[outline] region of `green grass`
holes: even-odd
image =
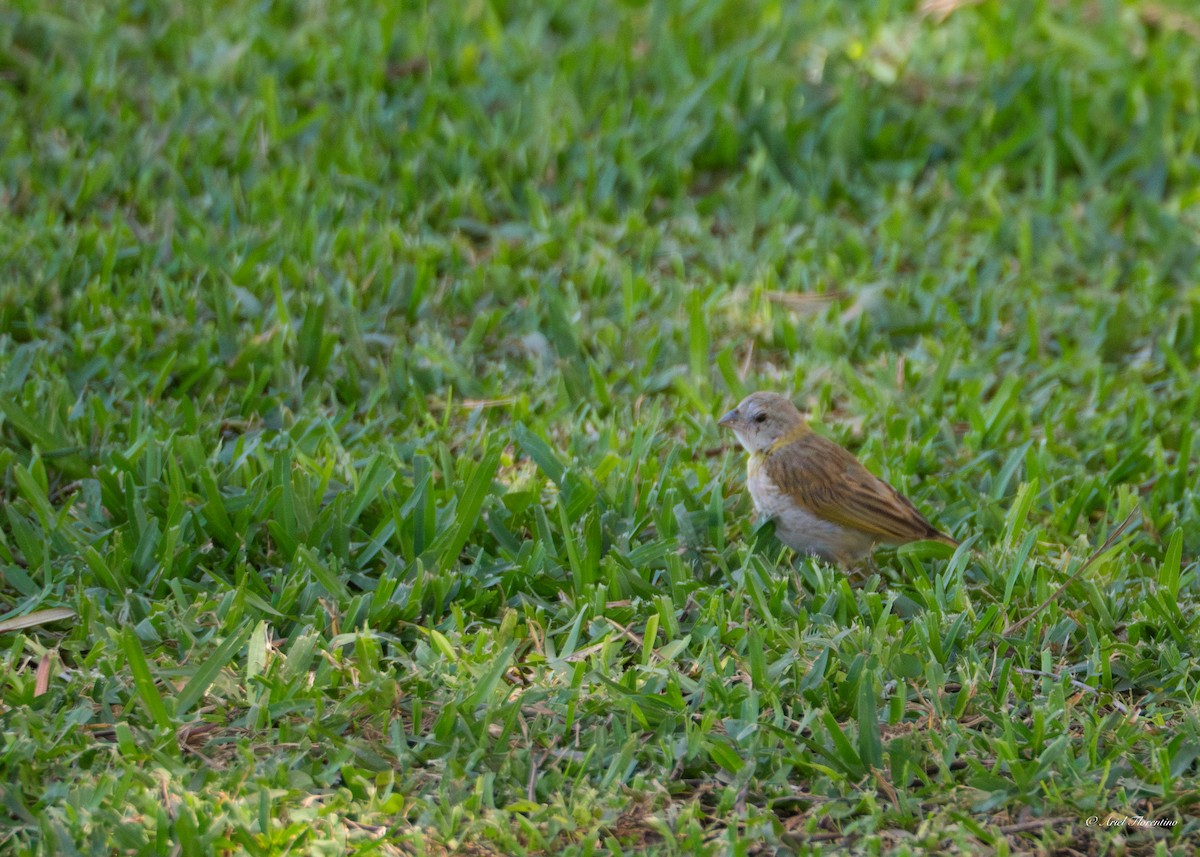
[[[912,2],[589,2],[85,4],[22,0],[0,10],[0,621],[58,607],[0,631],[0,851],[11,853],[758,853],[1188,853],[1200,837],[1200,494],[1195,440],[1200,419],[1200,19],[1188,4],[1014,0],[925,15]],[[825,428],[974,550],[916,546],[878,555],[878,571],[856,587],[835,569],[793,557],[757,527],[742,485],[742,460],[714,418],[753,388],[789,391]],[[1176,824],[1151,830],[1104,823],[1136,814]]]

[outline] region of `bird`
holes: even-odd
[[[865,468],[850,452],[814,431],[803,414],[787,396],[763,391],[752,393],[717,421],[719,426],[731,430],[749,455],[746,484],[758,514],[775,522],[775,535],[792,550],[843,566],[853,566],[871,554],[877,546],[895,546],[919,540],[932,540],[956,547],[959,542],[934,527],[903,494]]]

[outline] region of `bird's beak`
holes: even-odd
[[[739,416],[737,408],[735,408],[720,418],[717,425],[724,427],[728,427],[732,425]]]

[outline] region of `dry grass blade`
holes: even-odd
[[[749,375],[752,366],[754,353],[754,341],[751,340],[739,373],[739,380],[744,382]]]
[[[444,412],[449,409],[454,408],[463,411],[508,407],[514,404],[517,400],[513,396],[488,399],[464,399],[451,403],[443,399],[434,398],[427,403],[430,411]]]
[[[35,681],[34,696],[35,698],[43,695],[48,691],[50,679],[52,663],[52,654],[48,651],[42,658],[38,666]]]
[[[1173,9],[1158,3],[1146,3],[1139,8],[1137,14],[1146,25],[1182,33],[1195,40],[1200,41],[1200,21],[1177,9]]]
[[[76,615],[74,610],[67,608],[50,608],[43,610],[35,611],[25,615],[12,618],[0,622],[0,633],[28,628],[72,618]]]
[[[831,303],[843,299],[847,296],[845,292],[810,293],[775,291],[768,291],[763,294],[770,301],[785,307],[794,312],[808,314],[819,312]]]
[[[940,24],[949,18],[954,12],[966,7],[979,4],[980,0],[924,0],[918,11],[922,17],[930,17],[934,19],[935,23]]]
[[[1086,559],[1075,572],[1070,575],[1050,596],[1025,617],[1005,629],[1002,636],[1008,636],[1014,633],[1030,621],[1051,603],[1088,568],[1102,556],[1110,550],[1132,524],[1135,518],[1140,516],[1140,509],[1135,509],[1112,531],[1103,544]]]

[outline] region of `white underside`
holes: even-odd
[[[875,542],[874,536],[820,518],[798,506],[794,499],[780,491],[763,471],[748,475],[747,486],[757,511],[764,517],[775,521],[775,535],[781,542],[801,553],[812,554],[827,560],[847,563],[858,559],[869,553]]]

